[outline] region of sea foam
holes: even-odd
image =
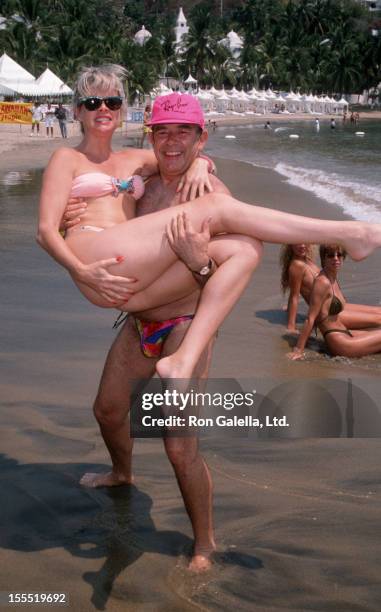
[[[279,163],[274,167],[278,173],[287,178],[288,183],[306,190],[325,200],[331,204],[338,206],[347,214],[358,220],[373,222],[381,222],[381,185],[369,185],[356,181],[345,179],[334,173],[329,173],[324,171],[292,166],[283,163]]]

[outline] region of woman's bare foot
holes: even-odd
[[[107,473],[85,473],[80,480],[80,485],[90,488],[123,486],[121,485],[133,484],[134,480],[133,475],[128,478],[124,476],[118,475],[111,471]]]
[[[159,360],[156,366],[156,370],[159,376],[163,379],[191,379],[193,371],[193,367],[191,364],[180,358],[175,354],[163,358]]]
[[[374,224],[358,222],[353,222],[355,225],[352,238],[343,241],[343,245],[351,258],[356,261],[360,261],[368,256],[377,248],[381,247],[381,223]]]

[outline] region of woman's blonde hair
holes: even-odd
[[[281,289],[284,294],[289,287],[289,268],[292,261],[294,257],[293,245],[285,244],[281,246],[279,261],[281,268]],[[315,257],[315,252],[316,250],[314,245],[306,245],[306,258],[313,260]]]
[[[94,95],[94,91],[101,93],[107,93],[111,90],[115,90],[119,96],[125,99],[125,95],[124,91],[123,82],[127,77],[127,73],[126,69],[119,65],[115,64],[106,64],[99,66],[82,68],[77,78],[74,88],[74,92],[73,103],[75,108],[82,98]]]

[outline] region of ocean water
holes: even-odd
[[[311,121],[295,122],[274,122],[271,130],[265,130],[263,124],[230,127],[222,126],[210,133],[208,148],[211,155],[248,162],[254,165],[273,169],[286,178],[289,183],[311,192],[323,199],[330,205],[341,208],[345,213],[359,220],[381,222],[381,121],[362,121],[355,127],[348,123],[344,125],[338,119],[336,129],[332,131],[328,121],[321,121],[319,133],[312,117]],[[364,132],[364,135],[356,135],[356,132]],[[299,138],[289,138],[296,134]],[[236,138],[225,138],[232,135]]]

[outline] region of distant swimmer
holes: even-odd
[[[316,118],[315,121],[315,127],[317,132],[321,131],[320,130],[320,122],[318,118]]]
[[[265,125],[264,124],[264,129],[268,129],[271,130],[272,128],[270,121],[267,121]]]
[[[332,118],[330,124],[331,130],[335,130],[336,128],[336,122],[334,118]]]

